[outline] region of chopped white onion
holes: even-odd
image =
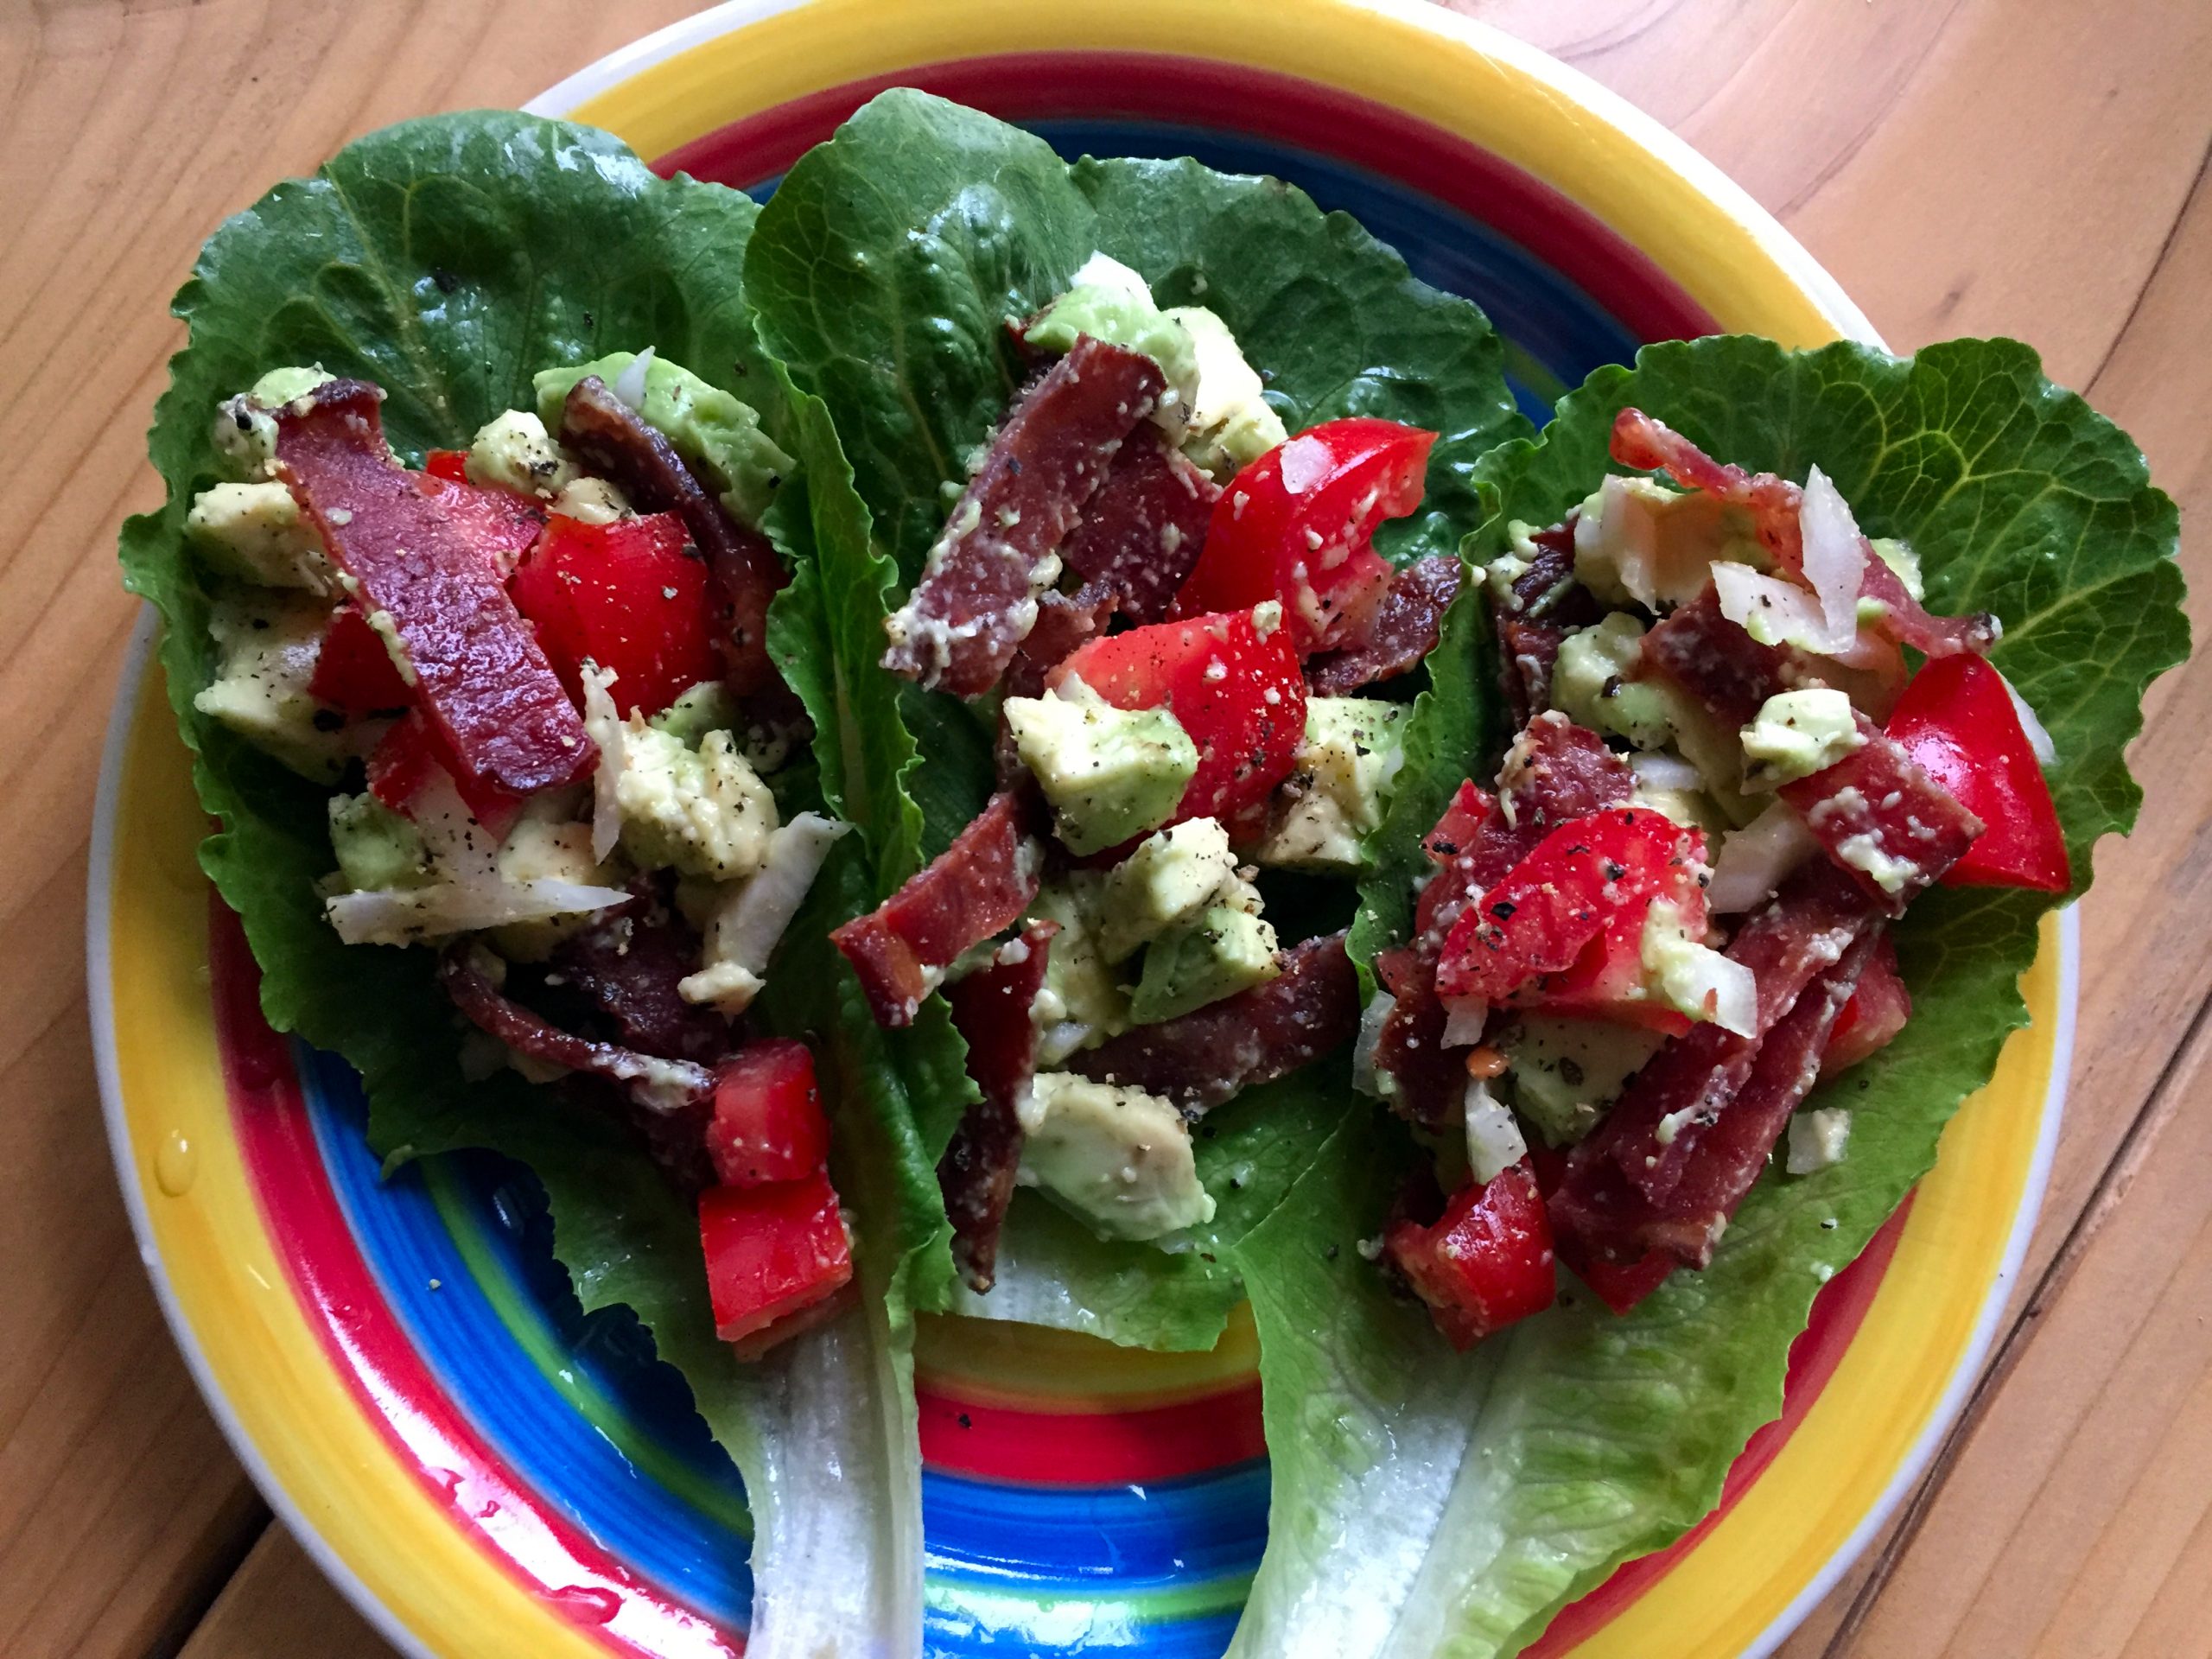
[[[411,944],[503,925],[586,913],[627,902],[632,895],[620,889],[545,879],[519,883],[442,881],[421,887],[369,890],[337,895],[325,901],[327,917],[346,944]]]
[[[1703,790],[1707,785],[1703,773],[1688,760],[1669,754],[1653,753],[1631,755],[1628,763],[1639,785],[1645,790],[1676,791]]]
[[[601,753],[594,779],[593,856],[602,863],[613,851],[620,836],[620,817],[618,792],[619,779],[626,763],[624,722],[607,690],[618,677],[587,661],[582,670],[585,725]]]
[[[2010,682],[1999,674],[2000,681],[2004,683],[2023,730],[2041,766],[2047,768],[2056,765],[2057,758],[2055,744],[2033,709]]]
[[[1102,251],[1095,251],[1075,273],[1069,283],[1069,290],[1088,287],[1109,288],[1122,291],[1149,304],[1152,300],[1150,288],[1140,273]]]
[[[423,839],[435,872],[445,881],[463,887],[496,889],[504,886],[498,869],[499,842],[474,817],[461,798],[451,776],[440,768],[410,803],[409,816]]]
[[[1815,850],[1817,843],[1798,815],[1788,804],[1777,800],[1747,827],[1726,833],[1706,895],[1708,910],[1716,914],[1733,914],[1751,910],[1768,899],[1797,865]]]
[[[713,1002],[728,1014],[740,1013],[759,990],[774,949],[803,903],[832,845],[852,829],[852,824],[810,811],[800,813],[770,836],[762,866],[715,915],[709,923],[703,969],[681,982],[679,990],[688,1001]]]
[[[1447,1017],[1440,1040],[1444,1047],[1468,1046],[1480,1042],[1489,1015],[1488,1005],[1478,998],[1447,1000],[1445,1004]]]
[[[1389,992],[1378,991],[1364,1008],[1351,1056],[1351,1079],[1354,1089],[1377,1099],[1387,1098],[1389,1090],[1375,1066],[1375,1052],[1383,1027],[1395,1007],[1395,998]]]
[[[1839,639],[1832,638],[1826,616],[1816,597],[1803,588],[1731,560],[1714,563],[1712,572],[1721,613],[1764,645],[1791,644],[1821,655],[1849,649],[1856,641],[1856,630]]]
[[[1803,552],[1803,573],[1819,599],[1829,652],[1847,650],[1855,640],[1858,633],[1857,606],[1864,576],[1868,548],[1847,505],[1827,476],[1814,466],[1803,488],[1800,518]]]
[[[634,412],[642,412],[646,392],[647,375],[656,356],[655,347],[648,346],[619,372],[609,390],[615,397]]]
[[[1465,1104],[1468,1150],[1473,1179],[1484,1185],[1503,1171],[1521,1162],[1529,1154],[1525,1137],[1510,1110],[1491,1096],[1484,1079],[1471,1079],[1465,1088]]]
[[[1696,1018],[1700,1017],[1732,1033],[1749,1038],[1758,1036],[1758,989],[1755,976],[1748,966],[1707,946],[1686,946],[1670,963],[1669,990],[1675,994],[1676,1005]]]

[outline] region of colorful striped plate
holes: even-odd
[[[720,1656],[741,1651],[750,1595],[743,1489],[633,1320],[582,1316],[548,1251],[543,1202],[528,1174],[491,1157],[440,1158],[385,1179],[364,1146],[359,1083],[342,1064],[273,1036],[258,1014],[252,960],[193,861],[204,824],[149,658],[150,626],[141,632],[109,735],[91,881],[90,963],[99,1058],[118,1172],[166,1311],[210,1402],[272,1504],[365,1613],[404,1651],[452,1656]],[[1395,244],[1425,279],[1479,300],[1509,340],[1516,392],[1538,417],[1560,390],[1647,340],[1727,327],[1803,345],[1872,331],[1819,267],[1738,189],[1648,119],[1534,50],[1436,10],[1336,0],[1122,0],[1109,8],[1039,8],[1021,0],[827,0],[804,8],[747,0],[640,41],[551,91],[535,107],[607,125],[664,166],[760,190],[874,90],[917,84],[1021,122],[1071,154],[1175,155],[1288,178]],[[1032,1327],[925,1321],[921,1387],[931,1653],[1218,1655],[1264,1542],[1268,1480],[1249,1319],[1207,1356],[1150,1356]],[[2060,1109],[2074,998],[2072,918],[2054,921],[2026,988],[2035,1020],[1947,1135],[1937,1169],[1859,1263],[1830,1282],[1793,1354],[1785,1414],[1746,1449],[1716,1515],[1675,1548],[1630,1565],[1560,1618],[1539,1652],[1645,1658],[1766,1652],[1828,1586],[1912,1481],[1978,1367],[2032,1221]]]

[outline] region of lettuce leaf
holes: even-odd
[[[1707,1273],[1680,1273],[1627,1317],[1614,1317],[1582,1294],[1460,1357],[1340,1246],[1376,1226],[1404,1139],[1376,1113],[1349,1122],[1282,1205],[1236,1252],[1257,1313],[1274,1484],[1269,1540],[1234,1655],[1505,1656],[1533,1642],[1555,1611],[1626,1560],[1678,1538],[1716,1502],[1726,1471],[1753,1429],[1777,1414],[1788,1351],[1827,1273],[1850,1261],[1933,1162],[1941,1129],[2026,1015],[2017,980],[2033,959],[2047,897],[1999,889],[1936,889],[1895,932],[1915,1012],[1897,1042],[1815,1096],[1855,1111],[1849,1160],[1808,1178],[1770,1173],[1748,1197]],[[2152,486],[2135,445],[2076,396],[2049,385],[2029,348],[2005,340],[1951,341],[1904,361],[1852,343],[1795,354],[1760,340],[1721,337],[1645,347],[1633,368],[1607,367],[1563,401],[1542,438],[1497,458],[1503,510],[1478,543],[1494,549],[1508,519],[1553,523],[1609,469],[1606,440],[1617,410],[1631,404],[1667,420],[1721,459],[1802,478],[1814,462],[1833,476],[1870,535],[1904,537],[1921,555],[1933,609],[1997,611],[2006,630],[1992,658],[2042,715],[2059,753],[2050,777],[2081,893],[2097,837],[2131,827],[2140,795],[2122,760],[2147,684],[2188,652],[2173,503]],[[1463,749],[1466,710],[1437,700],[1420,711],[1408,741],[1432,794],[1484,764],[1500,732]],[[1370,947],[1402,925],[1402,912],[1381,906],[1363,925]]]
[[[787,448],[818,457],[821,423],[794,404],[750,327],[740,287],[742,255],[758,210],[744,195],[683,179],[664,182],[607,134],[517,114],[477,113],[406,123],[353,143],[311,179],[285,182],[215,232],[174,305],[190,329],[149,432],[149,455],[168,486],[164,507],[127,523],[120,543],[124,580],[164,617],[162,662],[202,804],[223,827],[203,845],[201,863],[246,926],[270,1024],[345,1057],[364,1076],[373,1146],[394,1160],[463,1147],[491,1147],[530,1166],[549,1192],[559,1256],[584,1307],[632,1306],[743,1471],[756,1524],[754,1653],[807,1652],[897,1631],[898,1652],[917,1649],[920,1618],[918,1466],[906,1369],[910,1323],[880,1298],[757,1366],[741,1366],[714,1336],[693,1215],[620,1128],[506,1074],[472,1084],[459,1071],[460,1023],[434,983],[431,952],[343,946],[322,919],[313,884],[332,868],[324,795],[192,709],[214,670],[204,574],[186,552],[181,525],[194,493],[216,476],[210,433],[216,403],[276,365],[313,363],[381,385],[387,433],[404,456],[461,443],[503,409],[530,406],[535,370],[650,345],[751,401]],[[863,1273],[880,1283],[910,1205],[886,1133],[909,1118],[900,1076],[840,1065],[837,1166],[858,1212]],[[780,1030],[842,1033],[855,1024],[837,980],[816,963],[779,970],[769,1013]],[[832,488],[794,489],[772,512],[771,532],[804,569],[816,540],[842,537],[853,505]],[[810,939],[859,904],[874,873],[849,868],[817,895]],[[848,788],[833,743],[819,757],[824,787]],[[816,589],[802,582],[777,611],[786,629]]]
[[[804,389],[828,404],[881,552],[839,591],[835,673],[848,690],[881,680],[882,618],[918,573],[973,454],[988,441],[1023,378],[1004,327],[1055,297],[1092,251],[1103,251],[1143,273],[1161,304],[1205,303],[1230,324],[1291,429],[1351,413],[1396,418],[1440,432],[1421,512],[1389,527],[1380,544],[1399,559],[1452,550],[1482,513],[1477,466],[1487,450],[1528,430],[1506,388],[1500,342],[1476,307],[1413,280],[1401,260],[1344,214],[1322,214],[1303,194],[1274,181],[1218,175],[1190,161],[1062,161],[1042,140],[959,105],[903,89],[882,94],[791,168],[763,212],[747,257],[746,289],[763,339]],[[987,1298],[955,1291],[947,1263],[927,1276],[961,1311],[1070,1325],[1144,1345],[1204,1345],[1235,1301],[1234,1276],[1202,1253],[1230,1241],[1223,1218],[1197,1257],[1100,1242],[1033,1198],[1014,1207],[1005,1238],[1006,1278]],[[872,692],[870,706],[885,722],[864,760],[875,787],[899,790],[912,811],[882,810],[878,870],[887,889],[964,828],[992,787],[990,721],[950,698],[900,685],[893,709]],[[942,1152],[965,1097],[948,1092],[926,1098],[918,1125],[925,1147]],[[1308,1135],[1282,1129],[1271,1204],[1336,1118]],[[1218,1200],[1249,1159],[1202,1140],[1199,1168]],[[1239,1232],[1262,1213],[1243,1201],[1223,1208]]]

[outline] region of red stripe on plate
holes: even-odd
[[[1205,59],[1125,52],[1009,54],[916,67],[814,92],[719,129],[657,160],[655,168],[742,187],[779,175],[868,99],[893,86],[915,86],[1015,122],[1058,118],[1128,118],[1256,135],[1386,175],[1438,200],[1505,236],[1565,275],[1641,340],[1682,338],[1715,332],[1717,322],[1656,264],[1595,216],[1537,178],[1476,144],[1386,105],[1294,76]]]
[[[506,1574],[571,1623],[589,1629],[611,1651],[650,1659],[737,1659],[744,1643],[643,1583],[519,1481],[461,1415],[423,1364],[385,1300],[350,1230],[316,1146],[289,1049],[263,1018],[258,998],[260,976],[237,917],[211,893],[210,954],[216,1027],[236,1133],[267,1231],[304,1314],[359,1408],[432,1497]]]
[[[1668,1548],[1625,1563],[1601,1585],[1558,1613],[1541,1640],[1528,1649],[1524,1659],[1553,1659],[1586,1638],[1635,1603],[1698,1544],[1765,1471],[1824,1391],[1864,1320],[1890,1266],[1913,1202],[1910,1194],[1854,1261],[1832,1278],[1815,1300],[1808,1323],[1789,1350],[1783,1414],[1755,1432],[1727,1474],[1719,1503],[1699,1524]]]
[[[1095,1486],[1156,1483],[1191,1476],[1266,1456],[1257,1378],[1215,1395],[1163,1406],[1119,1412],[1056,1413],[982,1405],[926,1389],[918,1389],[922,1457],[927,1467],[996,1480],[1051,1486]]]

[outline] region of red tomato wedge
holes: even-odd
[[[623,712],[658,713],[698,683],[720,677],[721,662],[715,642],[708,564],[689,550],[689,537],[678,515],[662,513],[593,525],[556,514],[515,571],[509,589],[517,607],[536,626],[539,643],[572,696],[581,697],[580,666],[588,658],[617,677],[611,694]]]
[[[308,687],[309,695],[336,708],[350,720],[408,708],[413,697],[383,640],[356,605],[347,601],[337,607],[327,626]]]
[[[1615,1263],[1598,1257],[1579,1264],[1570,1259],[1568,1265],[1586,1285],[1615,1314],[1625,1314],[1659,1287],[1679,1264],[1676,1257],[1666,1250],[1652,1249],[1633,1262]]]
[[[1942,878],[1946,884],[2010,886],[2058,893],[2070,886],[2070,868],[2054,804],[2038,760],[2000,673],[1980,658],[1965,653],[1929,660],[1906,686],[1885,728],[1916,763],[1981,822],[1985,829]]]
[[[813,1056],[804,1043],[787,1038],[753,1042],[726,1063],[716,1074],[713,1116],[706,1133],[707,1147],[719,1179],[725,1185],[746,1186],[803,1179],[825,1169],[830,1134],[818,1094]]]
[[[1694,927],[1704,912],[1696,878],[1703,864],[1701,836],[1651,810],[1621,806],[1572,821],[1552,831],[1502,880],[1462,912],[1445,942],[1436,983],[1440,996],[1497,1004],[1526,988],[1523,1003],[1633,1017],[1652,1010],[1640,1001],[1642,927],[1652,900],[1664,898],[1684,907],[1685,920]]]
[[[1199,752],[1198,767],[1170,823],[1211,816],[1228,823],[1256,810],[1291,769],[1305,727],[1306,690],[1284,626],[1262,634],[1248,610],[1153,625],[1093,640],[1068,657],[1046,678],[1050,688],[1075,675],[1107,702],[1122,709],[1169,707]]]
[[[1394,569],[1370,545],[1376,524],[1412,512],[1422,498],[1426,466],[1436,434],[1372,417],[1352,417],[1322,423],[1291,438],[1242,469],[1215,503],[1199,561],[1177,597],[1174,615],[1247,609],[1272,598],[1283,602],[1286,630],[1299,657],[1361,639],[1390,582]]]
[[[467,451],[463,449],[433,449],[425,455],[423,470],[429,474],[451,482],[469,483],[467,469]]]
[[[1428,1307],[1438,1329],[1459,1350],[1551,1305],[1554,1297],[1554,1249],[1548,1217],[1530,1165],[1526,1160],[1499,1173],[1485,1185],[1471,1181],[1453,1197],[1441,1218],[1431,1227],[1401,1220],[1386,1233],[1385,1248],[1391,1260]]]
[[[823,1300],[847,1283],[852,1276],[850,1241],[834,1189],[826,1173],[817,1173],[804,1179],[747,1186],[715,1186],[706,1191],[698,1201],[701,1236],[716,1334],[725,1341],[740,1342]]]
[[[503,841],[519,815],[527,796],[508,791],[491,780],[477,779],[455,764],[435,728],[413,708],[385,734],[365,762],[369,790],[381,804],[404,817],[414,817],[419,796],[442,770],[451,778],[462,801],[476,821],[497,841]]]

